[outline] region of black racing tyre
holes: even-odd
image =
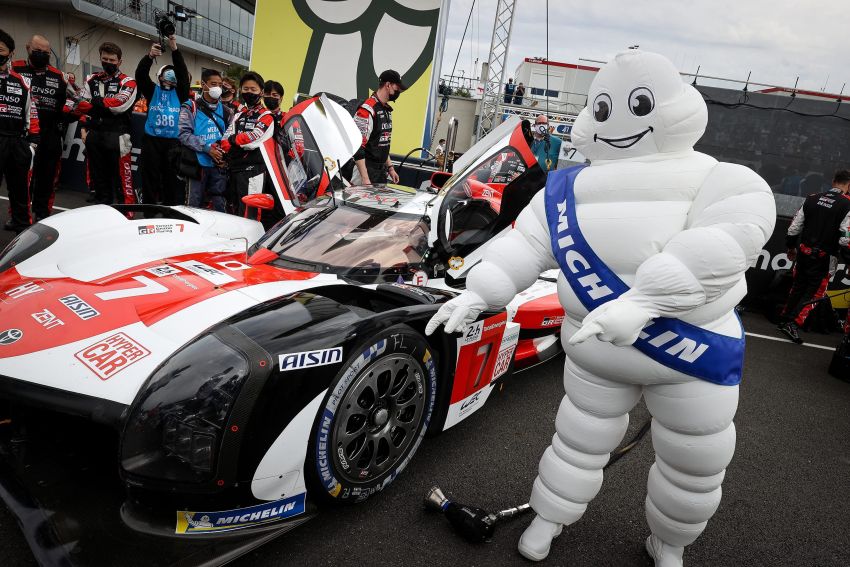
[[[427,430],[434,412],[437,389],[436,363],[432,353],[422,336],[406,325],[397,325],[371,337],[352,353],[339,373],[330,384],[328,392],[320,408],[311,434],[304,468],[309,495],[319,501],[343,503],[359,502],[387,487],[410,462]]]

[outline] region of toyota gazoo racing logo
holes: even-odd
[[[23,337],[23,331],[16,328],[12,328],[0,332],[0,346],[4,346],[12,344],[18,341]]]

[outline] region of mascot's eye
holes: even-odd
[[[612,105],[611,97],[605,93],[600,93],[595,99],[593,105],[593,114],[596,121],[603,122],[610,118]]]
[[[654,97],[652,93],[648,88],[642,87],[638,87],[632,91],[629,97],[629,108],[633,115],[641,117],[645,116],[654,110]]]

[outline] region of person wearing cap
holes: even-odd
[[[139,91],[148,101],[148,112],[142,144],[140,170],[142,181],[142,201],[147,204],[181,205],[185,203],[185,184],[179,177],[171,155],[179,146],[179,117],[181,104],[189,100],[190,77],[182,53],[178,50],[176,39],[174,35],[168,38],[173,64],[161,66],[157,74],[158,84],[154,84],[150,77],[150,70],[155,59],[163,54],[160,44],[153,44],[148,54],[142,57],[136,69],[136,78]]]
[[[398,72],[390,69],[380,73],[377,90],[359,106],[354,118],[363,136],[362,144],[354,156],[355,167],[351,182],[359,185],[383,184],[389,181],[398,183],[399,177],[389,157],[392,129],[392,109],[387,102],[394,102],[406,88]]]

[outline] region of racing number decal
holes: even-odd
[[[478,372],[473,385],[473,391],[479,388],[489,354],[492,350],[493,345],[492,341],[481,345],[477,351],[475,356],[476,360],[475,364],[478,368]]]
[[[463,337],[458,340],[460,347],[458,353],[454,384],[450,403],[453,404],[468,397],[489,385],[493,376],[496,363],[496,359],[507,322],[507,313],[500,314],[472,324],[465,331]]]

